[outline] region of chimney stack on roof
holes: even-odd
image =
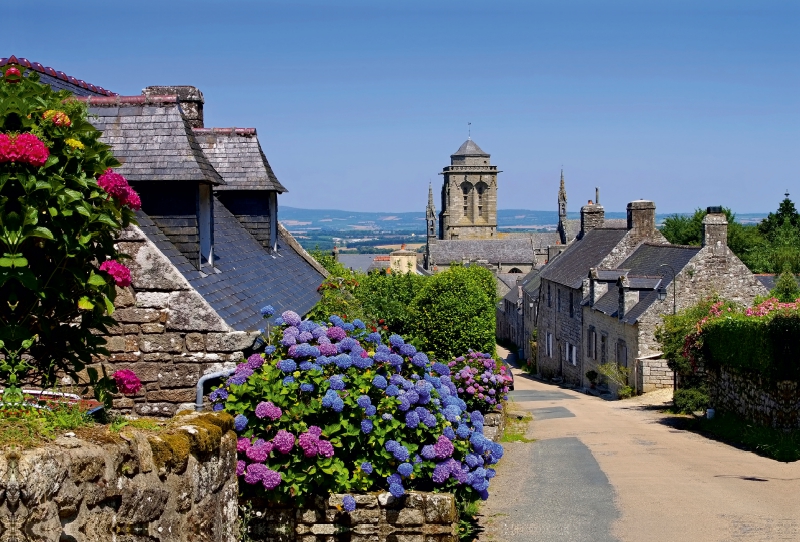
[[[719,256],[725,256],[727,253],[727,235],[728,223],[727,218],[721,206],[712,206],[707,208],[707,213],[703,220],[703,236],[702,247],[710,247],[713,254]]]
[[[580,212],[581,216],[581,229],[578,238],[581,239],[590,231],[598,227],[602,227],[604,223],[604,208],[598,203],[593,203],[590,199],[587,204],[582,207]]]
[[[185,118],[189,123],[192,128],[204,128],[203,108],[204,100],[202,93],[198,88],[191,86],[180,85],[178,86],[149,86],[142,90],[142,94],[146,96],[158,96],[173,95],[177,96]]]
[[[632,232],[635,237],[643,238],[650,237],[655,233],[655,203],[648,200],[635,200],[627,204],[627,229]]]
[[[635,290],[631,290],[629,279],[625,276],[620,276],[617,283],[619,294],[618,319],[622,320],[628,314],[639,301],[639,292]]]

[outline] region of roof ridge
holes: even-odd
[[[179,98],[175,95],[152,96],[138,95],[127,96],[115,95],[111,97],[79,96],[74,97],[77,100],[87,102],[87,105],[100,107],[107,106],[113,106],[123,104],[152,104],[175,103],[179,103]]]
[[[88,90],[109,96],[117,96],[118,94],[100,87],[68,75],[61,71],[57,71],[50,67],[46,67],[37,62],[31,62],[27,59],[23,57],[17,58],[14,54],[9,57],[0,58],[0,67],[10,64],[14,64],[29,68],[34,70],[68,82]]]
[[[210,134],[230,135],[234,134],[241,135],[257,135],[257,128],[243,128],[233,127],[227,128],[205,127],[193,127],[193,132],[204,134]]]

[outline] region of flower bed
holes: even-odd
[[[216,409],[224,409],[236,416],[235,420],[240,458],[237,471],[241,477],[243,497],[302,505],[315,495],[337,493],[345,494],[387,490],[397,499],[410,490],[454,492],[460,500],[488,499],[489,480],[496,474],[491,467],[502,457],[503,447],[483,436],[484,415],[460,398],[448,364],[433,361],[395,334],[386,339],[378,332],[368,333],[362,321],[346,322],[333,315],[325,325],[302,319],[290,310],[275,320],[278,326],[263,354],[255,354],[239,365],[234,375],[210,395]],[[353,498],[343,500],[343,509],[350,512],[357,508]]]

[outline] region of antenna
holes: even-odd
[[[788,188],[787,188],[785,193],[785,197],[788,199],[790,194],[788,190]]]
[[[468,139],[471,139],[471,122],[468,122]]]

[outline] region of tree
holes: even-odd
[[[800,228],[800,213],[798,213],[793,202],[789,199],[788,195],[780,204],[777,212],[769,214],[767,218],[762,221],[758,226],[760,233],[770,241],[787,219],[792,227],[796,229]]]
[[[781,273],[774,287],[770,293],[773,297],[776,297],[780,302],[789,303],[796,301],[800,296],[800,287],[795,276],[787,270]]]
[[[490,270],[477,266],[454,266],[429,278],[409,307],[409,322],[415,338],[415,344],[419,349],[433,353],[438,359],[446,359],[471,349],[486,352],[494,352],[496,319],[495,306],[495,280]]]
[[[86,105],[76,100],[66,91],[55,92],[49,86],[39,84],[35,70],[23,75],[24,68],[10,66],[0,81],[0,255],[0,380],[5,386],[4,398],[13,402],[18,399],[18,383],[22,377],[34,378],[44,385],[52,385],[59,373],[66,373],[74,378],[95,355],[108,353],[103,347],[108,326],[117,324],[112,317],[115,286],[130,285],[130,272],[119,260],[124,257],[114,246],[119,230],[133,221],[133,210],[140,207],[139,198],[124,178],[108,168],[119,166],[106,145],[99,141],[100,133],[88,122]]]

